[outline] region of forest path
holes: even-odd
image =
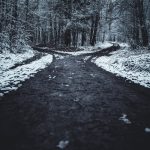
[[[55,150],[59,149],[74,150],[150,150],[150,134],[144,131],[145,127],[150,127],[150,104],[149,97],[138,92],[124,84],[124,83],[113,75],[97,67],[85,59],[85,56],[62,56],[58,55],[52,64],[48,68],[36,74],[34,78],[26,81],[17,91],[9,93],[8,95],[4,96],[0,102],[0,149],[5,150]],[[126,114],[128,118],[122,117],[122,114]]]

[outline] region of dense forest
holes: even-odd
[[[0,0],[0,44],[1,50],[8,50],[13,51],[12,49],[17,47],[18,51],[24,45],[28,44],[31,45],[47,45],[51,47],[56,46],[72,46],[74,47],[86,45],[90,45],[94,46],[97,41],[117,41],[126,42],[130,43],[132,47],[143,46],[148,46],[149,39],[150,35],[150,0],[83,0]]]

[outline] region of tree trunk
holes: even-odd
[[[96,40],[97,32],[99,21],[100,18],[99,13],[96,13],[94,27],[94,29],[92,37],[91,45],[94,46],[96,44]]]
[[[83,30],[82,35],[81,47],[82,45],[83,47],[86,40],[86,34]]]
[[[92,14],[91,21],[92,22],[91,26],[90,39],[90,45],[92,42],[94,29],[94,16]]]
[[[144,46],[148,46],[149,42],[148,44],[149,41],[149,38],[147,29],[146,25],[146,21],[144,13],[144,3],[143,5],[144,1],[142,0],[138,0],[139,15],[139,20],[140,26],[142,37],[142,45]]]
[[[64,40],[65,45],[68,47],[70,47],[71,43],[71,31],[69,29],[65,31]]]
[[[5,8],[4,4],[5,0],[1,0],[0,3],[0,33],[1,33],[3,29],[1,28],[3,28],[4,14],[4,6]]]
[[[25,29],[28,29],[28,19],[29,7],[29,0],[26,0],[25,3],[25,21],[26,21],[25,25]]]

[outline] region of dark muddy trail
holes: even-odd
[[[60,141],[69,141],[68,145],[63,149],[68,150],[150,150],[150,134],[144,131],[145,127],[150,127],[150,103],[149,96],[139,92],[138,91],[114,76],[97,67],[88,61],[85,61],[85,56],[66,56],[62,59],[56,58],[53,63],[44,70],[36,74],[35,77],[28,80],[16,92],[12,92],[2,98],[0,102],[0,150],[60,150],[57,146]],[[125,113],[132,124],[127,124],[118,119]]]

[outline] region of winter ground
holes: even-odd
[[[28,49],[25,50],[24,53],[9,53],[11,52],[1,53],[0,56],[0,61],[1,59],[0,66],[0,96],[2,96],[7,93],[8,93],[13,90],[16,90],[21,86],[23,85],[20,83],[30,78],[35,76],[33,75],[35,74],[42,69],[46,68],[52,61],[52,55],[48,54],[44,56],[37,60],[32,61],[29,63],[22,64],[25,61],[29,59],[31,59],[39,53],[35,51],[33,53],[33,51],[29,46]],[[94,52],[99,51],[103,48],[108,47],[113,45],[107,42],[105,43],[98,44],[94,47],[90,47],[84,46],[86,47],[79,47],[84,50],[77,52],[66,52],[56,51],[61,54],[62,53],[71,55],[76,56],[84,54],[89,54]],[[64,57],[60,55],[55,54],[55,57],[58,59],[63,59]],[[18,64],[20,64],[21,65],[16,66],[14,66]]]
[[[0,98],[0,149],[5,150],[56,150],[60,149],[81,150],[150,150],[150,110],[149,91],[146,93],[141,92],[139,88],[131,88],[129,83],[124,84],[124,81],[114,77],[114,75],[98,67],[93,63],[91,63],[91,57],[95,57],[97,55],[90,54],[77,56],[57,54],[53,53],[54,57],[53,63],[46,68],[39,72],[32,78],[23,82],[21,87],[17,90],[9,93]],[[99,51],[98,56],[108,55],[114,48],[110,48]],[[40,63],[33,61],[32,69],[39,66]],[[42,56],[43,60],[47,63],[48,56]],[[22,71],[17,66],[16,70]]]
[[[53,58],[51,54],[45,54],[47,53],[42,54],[38,52],[34,51],[30,48],[21,54],[4,53],[0,54],[0,61],[1,59],[0,66],[0,96],[2,96],[6,93],[9,93],[9,91],[16,90],[21,86],[23,85],[20,83],[32,77],[39,71],[47,67],[52,62]],[[117,51],[113,52],[108,56],[95,57],[92,60],[96,65],[112,73],[125,78],[128,80],[132,81],[148,88],[150,88],[150,54],[148,50],[144,49],[140,49],[135,51],[131,50],[127,44],[124,44],[120,43],[121,49]],[[81,51],[73,52],[67,52],[57,51],[58,54],[54,54],[57,60],[58,59],[62,59],[65,57],[64,56],[60,54],[67,54],[71,55],[76,56],[84,54],[91,54],[93,53],[112,46],[114,44],[109,42],[105,42],[103,43],[99,43],[94,46],[95,47],[83,46],[85,47],[80,47]],[[84,62],[85,62],[92,56],[87,56],[84,58]],[[40,58],[32,59],[32,58],[36,56],[37,54],[42,56],[38,57]],[[31,59],[27,64],[23,62],[29,59]],[[14,65],[19,64],[21,65],[16,66]]]
[[[149,50],[145,49],[131,50],[128,45],[124,44],[119,44],[121,45],[121,49],[117,51],[113,52],[108,56],[103,56],[98,58],[94,58],[92,61],[93,62],[98,66],[114,74],[116,74],[116,76],[120,76],[125,78],[137,84],[139,84],[145,87],[150,88],[150,54]]]
[[[52,61],[52,55],[48,54],[44,54],[41,58],[36,60],[32,60],[32,58],[38,54],[39,55],[41,55],[37,52],[32,52],[34,51],[30,48],[23,53],[15,53],[17,54],[9,53],[10,52],[0,54],[0,92],[0,96],[2,96],[7,93],[8,93],[13,90],[17,90],[20,86],[22,86],[21,82],[26,81],[24,80],[31,78],[29,77],[33,77],[35,76],[33,75],[42,69],[46,68]],[[14,65],[19,64],[29,59],[31,59],[29,63],[16,66]]]
[[[9,53],[11,52],[1,53],[0,56],[0,73],[2,73],[2,72],[7,70],[14,66],[16,64],[23,62],[23,61],[28,59],[34,56],[35,54],[31,49],[27,49],[25,53]]]

